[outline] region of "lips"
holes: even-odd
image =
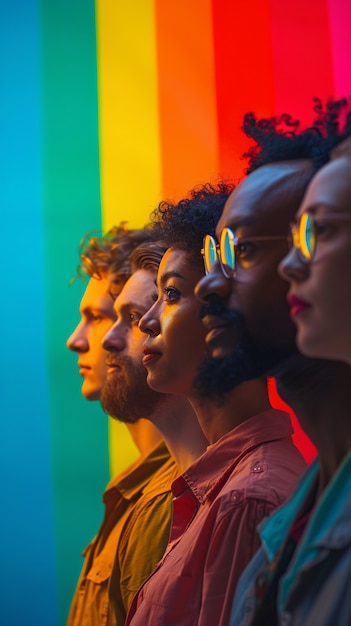
[[[153,362],[162,356],[163,355],[159,352],[147,346],[144,346],[143,351],[144,357],[143,355],[142,362],[144,366],[146,366]]]
[[[224,320],[218,317],[212,316],[206,316],[201,319],[204,325],[207,332],[206,337],[206,342],[208,343],[223,331],[223,329],[227,328],[230,324],[227,320]]]
[[[306,302],[295,295],[293,294],[288,294],[287,299],[288,304],[290,308],[290,315],[291,317],[295,317],[297,316],[309,308],[310,308],[310,305]]]
[[[91,367],[82,363],[78,361],[78,365],[80,373],[83,373],[91,369]]]
[[[120,366],[118,362],[111,360],[107,359],[106,362],[107,368],[108,368],[107,372],[108,374],[120,368]]]

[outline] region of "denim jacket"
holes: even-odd
[[[279,626],[351,626],[351,451],[346,457],[316,505],[285,574],[281,578],[278,589],[277,606],[278,622]],[[302,478],[295,492],[288,502],[281,507],[260,525],[259,530],[262,546],[242,574],[236,592],[229,626],[247,626],[251,625],[255,604],[255,580],[262,567],[273,560],[278,550],[284,543],[290,528],[307,499],[315,489],[318,478],[319,463],[317,459],[308,469]]]

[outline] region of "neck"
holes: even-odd
[[[162,441],[162,435],[154,425],[148,420],[144,418],[140,418],[135,424],[125,423],[136,446],[140,452],[141,456],[145,457]]]
[[[246,382],[239,385],[232,390],[217,401],[205,398],[193,397],[189,399],[196,413],[202,429],[206,437],[211,444],[216,442],[224,435],[237,426],[256,415],[271,408],[268,396],[266,380],[261,379]]]
[[[310,359],[297,355],[282,365],[282,370],[277,375],[276,379],[278,392],[281,397],[294,411],[302,427],[313,442],[317,448],[320,461],[319,493],[321,493],[333,476],[345,456],[351,448],[351,423],[350,416],[351,394],[351,368],[346,364],[324,360]]]
[[[165,400],[150,418],[154,424],[162,434],[163,438],[181,473],[185,471],[206,449],[208,442],[203,432],[200,427],[195,413],[186,398],[182,396],[170,395],[165,396]]]

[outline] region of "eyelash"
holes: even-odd
[[[326,233],[328,233],[328,230],[330,226],[327,221],[323,221],[323,220],[320,221],[314,220],[315,230],[317,236],[321,236]]]
[[[138,313],[129,313],[129,318],[132,324],[136,323],[137,324],[138,324],[142,316]]]
[[[181,294],[180,293],[176,288],[172,287],[166,287],[164,288],[165,300],[167,302],[172,302],[170,303],[176,302],[179,298]]]
[[[99,315],[93,315],[92,313],[91,318],[93,322],[100,321],[103,319],[103,316]]]
[[[241,258],[252,251],[253,249],[253,244],[248,241],[243,240],[238,242],[235,248],[235,253],[238,258]]]

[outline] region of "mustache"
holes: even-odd
[[[107,356],[105,360],[107,366],[115,366],[119,365],[119,360],[120,360],[116,353],[115,353],[112,351],[105,351],[107,352]]]
[[[107,366],[112,367],[117,367],[121,369],[125,368],[130,369],[132,366],[132,360],[127,355],[123,355],[116,351],[112,349],[107,351],[107,356],[105,361]],[[142,368],[142,355],[140,355],[140,365]],[[145,378],[147,373],[145,369]]]
[[[198,315],[200,320],[207,316],[213,316],[218,317],[226,321],[238,323],[238,321],[243,321],[243,318],[241,314],[235,310],[229,309],[220,302],[210,302],[202,305]]]

